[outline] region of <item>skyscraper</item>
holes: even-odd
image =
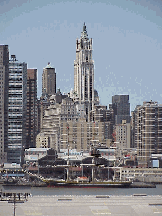
[[[26,148],[28,148],[35,147],[36,143],[37,125],[37,69],[27,69],[27,111],[26,128]]]
[[[134,111],[131,112],[131,148],[137,148],[137,108],[141,106],[142,105],[137,105]]]
[[[8,45],[0,45],[0,164],[6,162],[7,158],[7,153],[6,155],[7,147],[7,139],[8,141],[7,134],[8,122],[7,120],[8,116],[7,112],[8,98],[8,80],[9,54]]]
[[[11,55],[11,59],[9,63],[9,84],[8,105],[8,147],[7,156],[8,162],[21,164],[23,161],[23,149],[25,148],[26,142],[26,115],[27,99],[26,95],[27,89],[27,64],[23,62],[24,63],[19,63],[16,59],[16,55]]]
[[[152,101],[147,101],[149,102],[143,102],[143,106],[138,106],[136,111],[137,119],[135,127],[137,128],[135,136],[135,142],[137,146],[137,157],[139,161],[143,161],[148,162],[150,158],[152,153],[162,154],[162,105]]]
[[[43,69],[42,80],[42,97],[43,95],[43,94],[47,94],[49,96],[54,95],[56,92],[56,77],[55,68],[53,68],[50,64],[49,62],[48,65]]]
[[[92,59],[92,38],[90,39],[89,40],[88,36],[85,23],[84,22],[83,28],[80,39],[76,39],[76,59],[74,62],[74,91],[77,95],[79,99],[79,102],[84,104],[85,108],[86,114],[89,114],[92,109],[93,111],[94,105],[94,62]]]
[[[117,124],[121,124],[122,122],[122,120],[126,120],[126,123],[130,123],[130,110],[129,95],[116,95],[112,96],[112,108],[114,111],[114,123]]]

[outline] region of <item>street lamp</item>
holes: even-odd
[[[25,196],[25,200],[24,200],[21,200],[20,193],[17,194],[19,199],[17,201],[16,197],[16,193],[13,193],[13,201],[12,199],[7,202],[9,203],[13,203],[14,205],[14,214],[12,215],[16,216],[16,203],[24,203],[24,201],[26,200],[27,202],[28,193],[25,193],[24,196]]]

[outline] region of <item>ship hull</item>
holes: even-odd
[[[46,183],[47,185],[47,187],[61,187],[76,188],[103,188],[114,187],[118,188],[122,187],[120,188],[130,187],[131,183],[132,182],[118,182],[102,183],[70,183],[62,182],[64,183],[53,182],[49,182],[51,183]]]

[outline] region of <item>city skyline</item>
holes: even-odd
[[[160,79],[156,79],[160,76],[161,66],[160,59],[162,52],[161,43],[162,45],[162,15],[159,1],[138,1],[134,0],[130,1],[103,1],[91,3],[83,1],[55,2],[49,0],[45,2],[31,1],[26,0],[13,2],[8,0],[0,3],[1,7],[0,11],[2,19],[0,23],[1,29],[1,39],[0,44],[9,44],[10,55],[15,54],[20,62],[28,62],[28,68],[38,68],[38,96],[41,96],[41,79],[43,70],[49,61],[56,70],[57,80],[57,88],[61,88],[61,92],[68,92],[73,88],[75,51],[75,42],[77,37],[79,39],[84,21],[87,27],[88,36],[93,39],[93,57],[95,65],[95,88],[99,94],[101,104],[108,105],[111,101],[113,95],[124,94],[130,95],[131,110],[134,110],[135,106],[145,101],[153,100],[162,103],[161,96]],[[78,11],[84,11],[84,16],[78,16]]]

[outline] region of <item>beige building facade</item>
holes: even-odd
[[[48,137],[48,147],[56,149],[58,152],[62,149],[77,149],[78,151],[85,150],[89,150],[92,146],[100,144],[100,145],[104,145],[108,146],[110,144],[110,140],[108,135],[111,127],[111,122],[87,122],[84,110],[81,105],[74,101],[69,97],[63,99],[61,104],[55,103],[55,97],[54,95],[50,97],[50,105],[45,111],[45,115],[43,119],[43,126],[41,130],[41,133],[37,135],[37,146],[41,146],[42,140]]]
[[[62,121],[61,120],[60,129],[60,149],[66,149],[68,148],[73,149],[77,149],[78,151],[85,150],[90,150],[90,148],[96,145],[101,144],[105,144],[104,133],[105,126],[104,122],[96,122],[98,123],[82,121],[74,122],[66,121],[68,122]]]
[[[44,133],[39,133],[36,138],[36,148],[49,148],[50,146],[49,138],[47,135],[46,137]]]
[[[119,149],[123,149],[130,148],[131,138],[131,134],[130,123],[126,123],[126,120],[122,120],[122,124],[119,124],[115,125],[115,141],[116,145]]]

